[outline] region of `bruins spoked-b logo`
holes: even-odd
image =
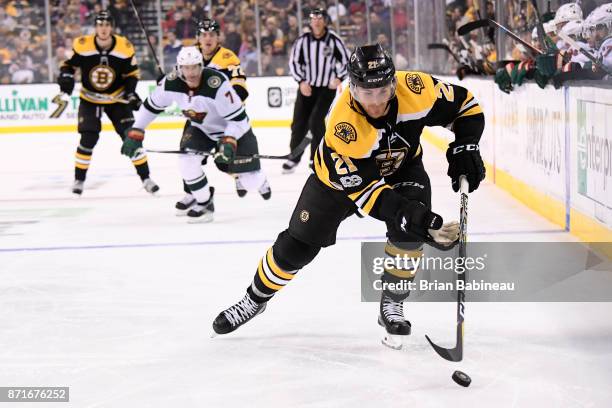
[[[422,90],[426,87],[425,86],[421,78],[418,74],[412,73],[410,73],[405,76],[407,87],[413,92],[417,94],[421,94]]]
[[[346,122],[341,122],[336,124],[334,128],[334,135],[339,138],[347,144],[353,141],[356,141],[357,137],[357,133],[354,127],[350,124]]]
[[[308,211],[306,210],[302,210],[300,213],[300,221],[304,223],[308,222],[310,215]]]
[[[114,70],[110,66],[106,65],[97,65],[90,70],[89,76],[89,80],[91,84],[95,89],[99,91],[103,91],[107,89],[111,86],[115,79],[116,75]]]

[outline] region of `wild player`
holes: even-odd
[[[249,156],[258,153],[258,145],[242,103],[226,76],[217,70],[203,67],[202,53],[195,47],[184,47],[179,51],[175,71],[165,76],[144,103],[143,108],[137,112],[134,127],[129,129],[122,147],[122,153],[131,157],[141,149],[144,136],[144,130],[158,115],[175,101],[187,119],[180,145],[182,150],[211,151],[216,147],[215,161],[220,169],[231,174],[236,174],[242,184],[249,190],[257,190],[264,199],[270,199],[271,191],[258,159],[242,159],[239,163],[233,161],[235,156]],[[185,154],[179,157],[179,163],[181,174],[193,197],[193,203],[188,203],[178,210],[189,217],[189,222],[207,222],[212,221],[214,210],[213,198],[214,188],[209,186],[206,176],[201,166],[202,156]]]
[[[338,225],[345,219],[358,211],[386,222],[388,240],[385,252],[390,256],[400,255],[421,256],[423,241],[441,245],[452,245],[457,240],[458,226],[456,222],[443,225],[441,217],[431,211],[431,188],[429,178],[423,166],[420,136],[424,126],[448,126],[455,132],[455,141],[450,144],[447,154],[453,189],[458,191],[460,175],[467,175],[470,191],[477,189],[485,174],[478,143],[484,128],[484,118],[481,107],[471,93],[462,87],[445,83],[424,73],[400,71],[396,73],[391,57],[378,44],[357,47],[348,63],[349,85],[337,99],[329,114],[325,135],[314,156],[315,173],[307,180],[289,223],[288,229],[280,233],[276,241],[261,260],[254,278],[243,299],[218,315],[213,324],[214,331],[219,334],[232,332],[264,310],[271,297],[293,279],[297,271],[312,261],[322,247],[333,246]],[[402,337],[410,334],[411,327],[403,312],[403,302],[410,292],[386,290],[381,294],[379,324],[386,329],[386,344],[395,348],[401,347]],[[385,269],[383,282],[398,283],[413,280],[417,269]]]
[[[248,96],[248,92],[246,82],[246,77],[241,67],[239,58],[230,50],[221,46],[220,41],[220,26],[215,20],[209,19],[204,19],[197,23],[197,32],[196,39],[198,48],[202,53],[204,66],[218,70],[222,72],[229,78],[232,86],[242,101],[245,101]],[[194,198],[186,184],[182,183],[186,196],[175,205],[180,212],[183,207],[195,202]],[[243,197],[247,194],[247,190],[241,183],[239,177],[235,177],[236,190],[239,197]],[[205,164],[204,160],[201,164]]]
[[[82,194],[87,171],[89,167],[93,150],[99,138],[102,112],[106,114],[112,122],[115,130],[123,140],[125,130],[131,127],[134,121],[132,110],[137,110],[142,102],[135,91],[139,75],[139,71],[133,46],[126,38],[112,33],[114,22],[110,12],[102,11],[95,18],[95,34],[78,37],[73,44],[73,56],[61,65],[58,83],[62,92],[71,95],[75,85],[74,75],[76,67],[81,69],[82,85],[78,115],[78,131],[81,136],[76,152],[75,177],[72,192],[78,195]],[[139,151],[131,159],[146,191],[153,194],[160,189],[150,178],[146,154]],[[120,103],[118,99],[126,100],[130,103]]]
[[[598,7],[592,11],[584,22],[585,36],[589,39],[589,43],[597,49],[597,57],[607,69],[612,70],[612,3],[608,3]]]
[[[571,21],[583,20],[583,13],[581,7],[576,3],[568,3],[559,7],[559,8],[555,14],[554,22],[555,26],[555,32],[560,32],[566,24],[567,24]],[[559,50],[565,50],[569,48],[569,44],[565,44],[565,43],[562,39],[558,39],[556,45]]]

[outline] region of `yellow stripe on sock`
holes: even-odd
[[[261,280],[264,284],[266,286],[271,289],[277,291],[283,288],[283,286],[277,285],[273,283],[266,277],[264,272],[263,271],[263,264],[262,266],[263,259],[262,259],[259,264],[258,269],[258,275]]]
[[[275,262],[273,258],[272,252],[272,248],[269,248],[266,255],[267,263],[270,268],[274,274],[280,278],[287,280],[289,280],[293,279],[294,275],[286,272],[281,269]]]

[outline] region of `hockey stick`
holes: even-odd
[[[131,6],[134,12],[141,29],[143,32],[147,41],[147,43],[154,59],[158,70],[161,75],[166,75],[161,67],[158,59],[152,44],[149,38],[148,33],[142,21],[138,11],[135,5],[133,0],[129,0]]]
[[[438,49],[447,51],[453,58],[457,63],[461,64],[461,62],[456,54],[452,51],[448,45],[440,43],[432,43],[428,44],[428,49],[433,50]]]
[[[449,361],[457,362],[462,360],[463,356],[463,333],[465,302],[465,290],[457,290],[457,315],[456,338],[456,344],[454,348],[449,349],[436,345],[427,334],[425,336],[432,348],[443,358]],[[465,176],[460,176],[460,192],[461,198],[459,240],[459,257],[465,259],[466,255],[468,210],[468,189],[469,185]],[[467,271],[465,271],[461,274],[457,274],[456,280],[465,282]]]
[[[496,27],[500,29],[513,39],[521,44],[530,50],[535,54],[543,54],[543,51],[533,46],[521,38],[516,34],[504,26],[500,24],[496,21],[491,19],[484,19],[468,23],[462,26],[457,29],[457,33],[462,36],[474,30],[479,29],[486,26]]]
[[[612,71],[607,68],[593,55],[587,51],[568,35],[562,31],[556,34],[564,41],[570,45],[573,48],[577,50],[590,60],[594,64],[599,68],[608,74],[612,75]]]
[[[61,92],[55,96],[52,100],[52,102],[58,105],[56,109],[52,112],[49,118],[59,118],[63,113],[66,109],[68,105],[68,101],[64,100],[62,96],[67,95],[63,92]]]
[[[92,99],[94,99],[100,102],[112,102],[116,103],[129,104],[129,101],[123,98],[116,96],[118,97],[110,96],[112,95],[98,93],[87,90],[82,90],[83,94],[88,97]]]
[[[539,10],[539,6],[538,5],[537,0],[531,0],[531,4],[534,6],[537,22],[536,20],[537,33],[540,44],[547,52],[551,51],[549,46],[547,41],[546,43],[546,35],[545,31],[543,27],[543,23],[542,16]]]
[[[283,155],[270,155],[256,154],[248,156],[235,156],[233,163],[236,164],[242,164],[247,163],[255,159],[289,160],[293,160],[303,153],[312,140],[312,135],[307,134],[300,144],[293,149],[289,154]],[[216,152],[210,151],[182,150],[151,150],[147,149],[147,153],[174,154],[183,154],[207,157],[216,155]]]

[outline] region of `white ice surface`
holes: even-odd
[[[211,323],[218,312],[241,298],[252,277],[260,256],[286,226],[308,172],[304,162],[294,176],[280,175],[280,161],[264,161],[274,194],[268,203],[254,193],[241,200],[235,193],[232,179],[207,165],[208,180],[217,188],[215,222],[193,226],[174,216],[173,203],[182,196],[175,155],[149,155],[153,178],[162,186],[159,198],[145,194],[128,160],[119,155],[120,141],[113,133],[104,133],[95,151],[83,198],[74,199],[69,193],[73,172],[73,156],[77,141],[76,134],[0,135],[0,386],[70,386],[70,404],[19,403],[16,407],[357,407],[609,407],[612,400],[612,303],[557,303],[467,304],[465,358],[462,363],[448,363],[437,356],[426,342],[425,333],[447,347],[454,341],[455,304],[409,303],[405,308],[414,328],[410,346],[401,352],[382,347],[376,321],[378,304],[360,302],[359,253],[361,240],[384,240],[384,225],[374,220],[352,217],[339,228],[337,245],[326,249],[271,301],[266,312],[232,335],[210,339]],[[485,183],[470,199],[470,239],[482,241],[571,241],[575,238],[538,216],[491,184]],[[447,218],[456,218],[458,203],[445,174],[447,160],[435,148],[425,144],[425,160],[432,179],[434,209]],[[285,154],[288,138],[286,129],[256,129],[261,152]],[[145,144],[152,148],[177,148],[177,132],[151,131]],[[473,384],[465,390],[449,378],[456,368],[470,374]]]

